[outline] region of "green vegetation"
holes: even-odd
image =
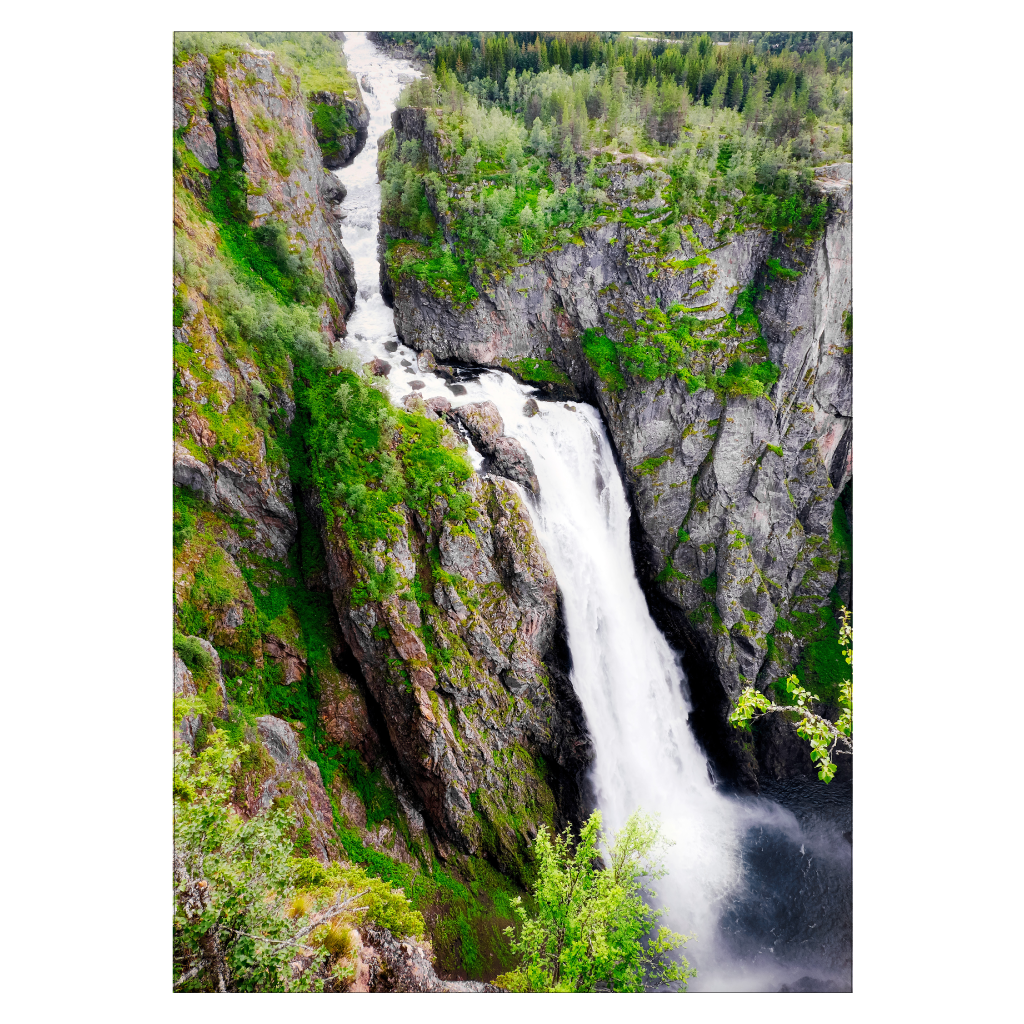
[[[782,267],[778,258],[769,258],[766,262],[766,266],[769,272],[772,277],[784,280],[797,280],[800,276],[802,272]]]
[[[392,171],[386,209],[393,220],[401,204],[408,222],[422,196],[429,196],[433,216],[445,219],[455,244],[451,256],[469,274],[500,273],[548,248],[569,245],[586,228],[611,219],[639,232],[630,244],[640,258],[659,257],[651,269],[691,270],[706,261],[702,252],[668,258],[684,244],[683,218],[698,217],[724,241],[731,232],[753,222],[798,238],[811,238],[821,230],[828,207],[811,189],[812,167],[848,156],[852,147],[852,39],[848,33],[782,36],[747,32],[721,46],[707,34],[685,34],[674,40],[638,40],[622,35],[578,33],[488,35],[481,33],[411,33],[418,50],[432,60],[432,71],[408,87],[400,102],[429,109],[427,120],[447,168],[444,184],[458,187],[452,196],[412,140],[387,158],[403,167]],[[638,163],[620,168],[641,180],[628,183],[609,166],[624,154],[654,158],[653,171]],[[433,230],[418,230],[427,249],[442,237]],[[407,33],[378,33],[383,42]],[[412,186],[410,170],[421,182]]]
[[[539,871],[532,889],[534,908],[525,907],[520,897],[513,901],[520,928],[506,930],[521,964],[496,982],[515,992],[594,992],[600,984],[616,992],[643,992],[646,983],[678,982],[684,991],[688,979],[696,974],[678,951],[689,939],[661,925],[651,934],[666,909],[653,910],[646,900],[653,894],[648,886],[666,873],[659,860],[661,849],[667,845],[656,818],[637,811],[614,837],[607,839],[601,833],[601,813],[594,811],[575,839],[570,827],[560,836],[541,826],[534,844]],[[597,867],[601,844],[606,846],[605,867]]]
[[[594,329],[588,328],[582,336],[582,345],[585,356],[594,368],[601,380],[611,392],[621,391],[625,386],[625,379],[620,370],[618,353],[615,345],[607,336],[600,334]]]
[[[231,744],[223,731],[213,733],[205,750],[194,758],[177,749],[174,767],[174,870],[175,892],[174,935],[175,987],[187,991],[323,991],[325,980],[347,981],[355,975],[351,943],[346,941],[348,930],[366,918],[387,925],[399,935],[422,936],[424,923],[405,895],[368,876],[362,869],[335,865],[325,868],[316,861],[292,856],[294,825],[286,809],[273,809],[245,820],[231,807],[230,798],[239,761],[249,748]],[[291,961],[306,953],[298,972]]]
[[[356,128],[349,124],[344,104],[311,103],[310,108],[314,132],[325,160],[330,160],[343,151],[343,141],[346,136],[356,135]]]
[[[504,364],[523,380],[530,382],[546,383],[550,382],[565,386],[571,386],[572,382],[568,376],[558,367],[553,362],[529,358],[525,358]]]
[[[625,387],[625,375],[650,382],[672,375],[685,382],[691,393],[707,386],[721,395],[755,397],[767,394],[780,375],[778,367],[766,358],[767,349],[752,307],[737,305],[738,314],[710,320],[699,319],[686,307],[675,305],[663,312],[652,302],[635,310],[632,319],[610,313],[605,319],[620,329],[623,340],[617,343],[593,329],[586,330],[582,337],[583,352],[604,384],[613,392]]]
[[[798,676],[792,673],[785,681],[785,691],[789,698],[787,704],[775,704],[751,686],[743,691],[729,716],[729,722],[735,727],[749,731],[753,722],[767,714],[780,713],[796,723],[798,735],[810,744],[810,758],[817,768],[819,779],[827,784],[835,776],[836,764],[832,759],[837,749],[842,753],[852,755],[852,681],[848,678],[840,684],[838,701],[842,712],[834,723],[819,713],[812,711],[811,707],[819,702],[817,697],[801,685]],[[841,624],[839,628],[839,642],[846,666],[852,666],[852,628],[849,612],[844,606],[841,610]]]
[[[179,64],[194,54],[203,54],[222,65],[225,61],[234,63],[238,55],[254,49],[272,50],[285,63],[299,74],[303,93],[307,95],[320,91],[355,94],[356,86],[345,60],[342,41],[336,33],[314,32],[176,32],[174,36],[174,62]]]
[[[672,563],[670,558],[662,570],[655,576],[655,581],[659,583],[666,583],[675,581],[680,582],[688,581],[689,577],[685,574],[678,571]]]
[[[636,472],[641,476],[650,475],[655,475],[660,466],[671,460],[671,455],[667,454],[663,456],[650,458],[638,464],[635,468]]]

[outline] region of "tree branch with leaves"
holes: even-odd
[[[833,759],[836,754],[852,755],[852,682],[849,678],[840,685],[839,703],[843,709],[835,724],[812,709],[812,705],[819,703],[818,698],[801,685],[797,676],[793,673],[785,680],[785,689],[794,703],[782,705],[775,704],[764,694],[750,686],[742,692],[728,719],[730,725],[750,731],[752,723],[772,714],[781,714],[792,720],[794,715],[798,716],[796,727],[798,735],[810,743],[810,757],[817,767],[819,779],[827,784],[835,775],[836,765]],[[853,634],[849,611],[844,605],[840,611],[841,621],[839,640],[846,662],[852,669]]]

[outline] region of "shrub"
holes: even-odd
[[[653,937],[650,933],[667,909],[653,910],[645,900],[651,896],[649,884],[666,874],[657,856],[665,844],[656,818],[637,811],[607,844],[606,867],[596,868],[602,838],[600,812],[594,811],[574,841],[571,827],[558,836],[541,826],[533,847],[538,866],[538,877],[532,888],[533,906],[528,910],[518,896],[513,902],[519,922],[518,936],[513,928],[505,930],[521,960],[519,968],[496,979],[497,984],[516,992],[594,992],[600,983],[617,992],[640,992],[649,983],[680,982],[684,990],[688,979],[696,974],[684,956],[676,953],[689,939],[661,925]]]

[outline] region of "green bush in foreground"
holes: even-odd
[[[321,991],[326,975],[343,982],[353,977],[354,965],[346,938],[348,929],[368,918],[400,935],[423,935],[423,920],[403,894],[359,868],[294,857],[294,821],[288,809],[270,809],[244,821],[230,803],[238,764],[250,749],[231,745],[224,730],[213,730],[208,747],[195,757],[178,747],[174,767],[174,987],[195,991]]]
[[[662,837],[657,819],[638,810],[607,844],[606,867],[598,867],[602,837],[600,812],[594,811],[582,829],[574,847],[571,827],[559,836],[540,826],[534,847],[539,872],[533,887],[535,913],[528,912],[520,897],[512,902],[520,924],[518,939],[512,928],[507,929],[514,952],[521,956],[521,966],[495,980],[498,985],[517,992],[595,992],[600,984],[616,992],[638,992],[653,984],[677,981],[685,991],[687,979],[696,974],[682,954],[674,955],[689,939],[660,925],[652,938],[653,927],[666,911],[651,909],[643,897],[656,895],[647,885],[666,873],[657,856],[668,842]]]

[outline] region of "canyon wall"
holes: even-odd
[[[829,609],[829,596],[839,579],[843,550],[834,525],[837,498],[852,479],[852,229],[852,164],[839,164],[817,170],[813,187],[828,208],[824,229],[810,244],[755,227],[733,233],[726,242],[699,218],[689,218],[678,269],[652,271],[643,251],[643,231],[614,218],[584,231],[579,239],[516,268],[499,280],[473,280],[480,297],[471,305],[459,305],[421,280],[389,271],[387,248],[407,234],[381,221],[382,292],[393,304],[397,330],[404,342],[445,362],[500,367],[519,374],[524,359],[553,363],[572,383],[538,383],[539,397],[581,397],[599,406],[631,495],[636,566],[656,618],[685,656],[699,734],[721,765],[749,787],[791,777],[813,778],[810,762],[791,725],[778,721],[758,726],[753,746],[724,724],[729,707],[746,685],[762,689],[792,671]],[[582,337],[589,328],[619,341],[622,328],[652,305],[663,312],[679,303],[710,324],[727,324],[712,360],[720,373],[752,338],[736,316],[737,296],[754,293],[758,329],[781,376],[763,396],[730,395],[706,386],[693,390],[675,375],[649,380],[627,374],[622,388],[611,386],[584,352]],[[431,168],[444,176],[452,172],[424,111],[405,107],[393,115],[395,152],[407,140],[417,140]],[[609,168],[611,198],[629,194],[646,169],[629,161]],[[435,200],[431,208],[450,242],[451,230]],[[848,761],[839,772],[849,780]]]

